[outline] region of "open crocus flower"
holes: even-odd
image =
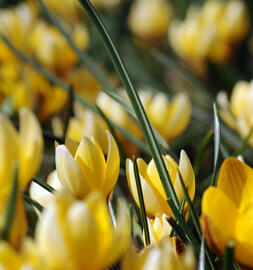
[[[253,169],[237,159],[233,158],[228,158],[222,165],[218,180],[217,187],[209,187],[205,192],[202,199],[202,213],[200,221],[203,233],[204,234],[209,245],[217,254],[222,255],[229,240],[233,240],[235,244],[235,260],[240,264],[252,268],[253,266],[253,236],[252,232],[253,226],[253,192]]]
[[[26,108],[23,108],[20,112],[20,127],[18,133],[14,126],[7,118],[0,114],[0,171],[0,184],[1,188],[0,193],[0,198],[1,202],[0,207],[0,227],[2,227],[6,212],[7,204],[7,199],[9,196],[13,183],[14,168],[16,163],[19,163],[18,180],[18,187],[20,192],[23,191],[36,173],[39,168],[43,152],[43,138],[39,122],[33,113],[33,112]],[[14,223],[11,232],[11,242],[17,247],[21,237],[25,234],[27,226],[26,221],[23,203],[22,202],[21,197],[18,196],[16,209],[14,219]]]
[[[156,39],[166,34],[171,18],[171,7],[168,1],[164,0],[136,0],[133,4],[131,8],[128,20],[128,24],[132,32],[138,36],[142,38],[149,39]]]
[[[163,93],[158,93],[152,96],[151,92],[145,91],[140,91],[140,97],[148,117],[151,123],[166,140],[170,141],[182,133],[186,128],[189,122],[191,115],[191,104],[190,100],[186,94],[184,93],[177,94],[170,103],[167,96]]]
[[[58,177],[63,186],[70,190],[76,198],[83,198],[93,190],[101,191],[106,197],[110,194],[116,183],[118,178],[120,165],[120,158],[117,145],[113,137],[108,130],[106,131],[108,142],[108,147],[107,162],[105,159],[102,149],[94,138],[95,137],[83,137],[79,145],[72,140],[68,140],[67,144],[57,146],[56,151],[56,168]]]
[[[220,108],[219,111],[220,115],[225,122],[232,128],[238,131],[242,137],[246,137],[249,134],[250,130],[253,126],[253,106],[252,108],[253,100],[253,81],[249,82],[243,81],[238,81],[235,85],[232,91],[231,99],[229,104],[227,96],[225,92],[220,92],[217,98],[218,104]],[[249,140],[249,144],[253,147],[253,134]]]
[[[118,261],[128,247],[131,235],[130,219],[123,204],[119,206],[116,222],[116,227],[113,227],[110,219],[109,212],[105,198],[99,192],[94,192],[88,195],[85,201],[78,201],[66,190],[56,194],[56,200],[46,208],[43,212],[36,231],[35,236],[39,253],[45,266],[49,269],[57,269],[80,270],[86,269],[93,270],[105,269]]]
[[[148,164],[142,159],[138,157],[137,161],[143,193],[146,210],[148,217],[153,218],[164,213],[168,216],[173,215],[166,199],[166,195],[164,191],[163,186],[156,168],[154,161],[152,159]],[[192,200],[194,198],[195,190],[195,178],[192,166],[189,160],[187,155],[184,150],[182,150],[180,156],[179,166],[169,155],[164,156],[164,160],[177,196],[180,203],[184,193],[181,185],[180,178],[178,171],[179,170],[181,174],[185,184],[188,188],[189,195]],[[134,173],[133,162],[129,159],[127,159],[126,164],[126,172],[128,184],[131,194],[139,207],[139,202]]]
[[[194,255],[191,249],[187,248],[184,255],[181,257],[178,256],[172,244],[167,239],[163,239],[163,240],[159,242],[158,246],[151,246],[147,247],[139,253],[136,252],[133,247],[130,247],[123,259],[121,270],[151,270],[155,269],[164,270],[191,270],[195,269],[195,262]]]

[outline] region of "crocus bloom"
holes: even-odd
[[[0,198],[1,202],[0,207],[0,211],[1,215],[0,220],[1,226],[3,223],[3,215],[5,215],[7,200],[13,184],[13,176],[15,163],[19,163],[18,182],[18,187],[20,192],[23,191],[36,173],[39,168],[43,152],[43,138],[39,122],[33,113],[33,112],[26,108],[23,108],[20,112],[20,127],[18,132],[10,121],[2,115],[0,115],[0,149],[1,147],[0,156],[0,186],[1,184]],[[18,245],[19,240],[24,234],[26,230],[26,222],[23,203],[20,197],[18,196],[14,222],[11,233],[11,240],[14,245]]]
[[[172,213],[166,199],[166,195],[157,170],[154,162],[152,159],[148,164],[142,159],[138,157],[137,162],[142,187],[147,216],[153,218],[164,213],[169,217]],[[185,184],[188,188],[189,195],[192,200],[194,198],[195,190],[195,178],[192,166],[189,160],[187,155],[184,150],[182,150],[180,156],[179,166],[169,155],[164,156],[164,160],[178,199],[180,203],[182,199],[184,193],[181,185],[180,178],[178,171],[179,170],[181,174]],[[139,202],[135,179],[133,164],[131,160],[127,158],[126,165],[126,170],[128,185],[133,197],[139,207]]]
[[[170,102],[167,96],[163,93],[158,93],[154,95],[147,91],[140,91],[140,97],[143,103],[146,112],[149,119],[152,124],[163,137],[165,140],[170,141],[175,138],[183,132],[186,128],[189,122],[191,115],[191,104],[190,100],[186,94],[184,93],[177,94]]]
[[[253,106],[252,108],[253,100],[253,82],[239,81],[235,85],[232,91],[231,99],[229,104],[227,96],[225,92],[220,92],[217,98],[219,107],[219,111],[220,115],[225,122],[232,128],[238,131],[242,137],[245,137],[249,134],[250,130],[253,126]],[[249,140],[249,144],[253,147],[253,134]]]
[[[218,180],[217,187],[209,187],[205,192],[202,199],[202,213],[200,221],[203,233],[204,234],[208,244],[218,255],[223,255],[229,240],[233,240],[235,244],[235,260],[240,264],[252,268],[253,264],[252,258],[253,256],[253,247],[252,243],[253,239],[252,228],[253,228],[252,221],[253,207],[252,203],[253,199],[253,169],[237,159],[233,158],[228,158],[222,165]]]
[[[66,145],[59,145],[56,149],[56,168],[58,177],[63,186],[70,190],[76,198],[83,198],[93,190],[101,191],[106,197],[110,194],[116,183],[118,178],[120,165],[120,158],[117,145],[112,135],[107,130],[108,146],[107,162],[105,159],[102,149],[94,138],[95,137],[83,137],[79,145],[70,139]]]
[[[122,263],[122,270],[151,270],[155,269],[164,270],[191,270],[195,269],[195,262],[193,253],[191,249],[187,248],[184,255],[181,258],[177,255],[170,241],[167,241],[167,239],[163,239],[163,240],[159,242],[158,246],[152,247],[147,247],[138,254],[134,249],[130,247],[128,251],[124,257]]]
[[[36,230],[35,237],[37,243],[37,247],[45,266],[51,269],[57,269],[80,270],[86,269],[93,270],[105,269],[118,261],[128,247],[131,235],[131,231],[130,220],[127,214],[127,210],[122,208],[123,204],[119,209],[115,227],[112,226],[106,201],[102,193],[94,192],[88,195],[85,201],[77,201],[67,190],[57,193],[55,201],[46,208],[43,212]]]
[[[231,51],[231,47],[243,39],[246,35],[249,29],[249,17],[245,3],[240,0],[231,0],[226,2],[214,0],[204,1],[203,7],[199,7],[195,5],[190,6],[187,12],[185,20],[181,22],[176,20],[172,22],[171,27],[169,30],[169,39],[172,47],[179,56],[197,64],[205,59],[209,59],[213,61],[225,61],[230,57]]]
[[[168,1],[164,0],[136,0],[133,4],[131,8],[128,20],[128,24],[132,32],[138,36],[142,38],[149,39],[153,39],[158,38],[165,35],[167,31],[171,18],[171,7]]]

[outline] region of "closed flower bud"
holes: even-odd
[[[167,201],[166,195],[156,167],[154,162],[152,159],[148,164],[142,159],[138,157],[137,161],[143,193],[145,206],[148,217],[153,218],[164,213],[169,217],[172,213]],[[189,195],[192,200],[194,198],[195,190],[195,178],[192,166],[185,151],[181,150],[179,165],[168,155],[164,156],[164,161],[166,165],[171,180],[178,198],[179,202],[182,200],[184,192],[182,188],[178,171],[179,170],[185,183],[188,188]],[[126,170],[128,185],[134,199],[139,206],[139,202],[135,180],[133,164],[131,160],[127,159],[126,164]]]

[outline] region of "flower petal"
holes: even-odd
[[[217,188],[213,187],[209,187],[205,192],[202,199],[202,214],[200,220],[202,230],[207,242],[214,252],[219,254],[223,254],[226,246],[229,240],[234,239],[236,226],[236,221],[238,217],[238,212],[233,203],[222,191]]]
[[[103,186],[103,193],[106,197],[110,193],[116,184],[117,180],[118,180],[120,165],[120,158],[118,148],[116,143],[113,137],[109,131],[106,131],[106,132],[108,139],[109,145],[106,168],[104,185]]]
[[[43,137],[41,129],[39,122],[32,111],[26,108],[22,108],[20,111],[20,126],[19,135],[22,145],[22,155],[20,171],[20,176],[21,184],[20,182],[21,189],[25,188],[25,187],[39,169],[43,153],[43,149],[44,145]]]
[[[90,137],[92,138],[83,137],[80,143],[76,153],[75,159],[81,168],[86,182],[91,190],[102,190],[102,189],[104,182],[106,164],[105,163],[105,159],[102,151],[100,147],[94,138]]]
[[[82,198],[88,194],[90,190],[86,181],[84,177],[81,169],[65,145],[61,145],[56,148],[56,168],[58,177],[61,183],[74,194],[74,196],[78,198]]]

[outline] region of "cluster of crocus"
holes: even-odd
[[[253,110],[252,106],[253,102],[253,82],[239,81],[235,85],[232,91],[231,98],[229,104],[228,98],[225,92],[220,92],[218,95],[217,100],[219,107],[219,112],[222,119],[233,129],[239,132],[240,135],[244,138],[250,135],[251,130],[253,127]],[[248,141],[251,146],[253,146],[253,135],[251,135]]]
[[[247,33],[249,28],[249,16],[244,2],[240,0],[230,0],[226,2],[215,0],[207,0],[201,8],[193,4],[187,11],[186,17],[183,22],[177,21],[173,21],[169,31],[169,40],[172,47],[177,54],[183,58],[198,65],[200,63],[205,59],[208,59],[214,61],[223,61],[229,58],[231,54],[233,46],[243,39]]]
[[[19,49],[36,60],[66,82],[74,86],[76,91],[84,93],[90,84],[99,85],[94,83],[94,79],[85,68],[74,68],[78,61],[76,54],[68,44],[65,38],[60,34],[59,30],[38,16],[39,10],[33,5],[25,2],[13,7],[5,9],[0,11],[0,33],[4,35]],[[57,112],[63,107],[67,99],[67,94],[59,87],[53,85],[45,78],[29,67],[23,65],[5,43],[1,39],[0,44],[0,80],[1,84],[0,89],[2,110],[9,114],[11,110],[18,110],[24,106],[35,109],[43,120]],[[89,36],[86,28],[83,24],[61,21],[68,32],[71,32],[71,36],[76,45],[81,49],[86,49],[89,42]],[[80,84],[80,80],[85,74],[86,80],[86,85]],[[89,91],[98,92],[94,88]]]

